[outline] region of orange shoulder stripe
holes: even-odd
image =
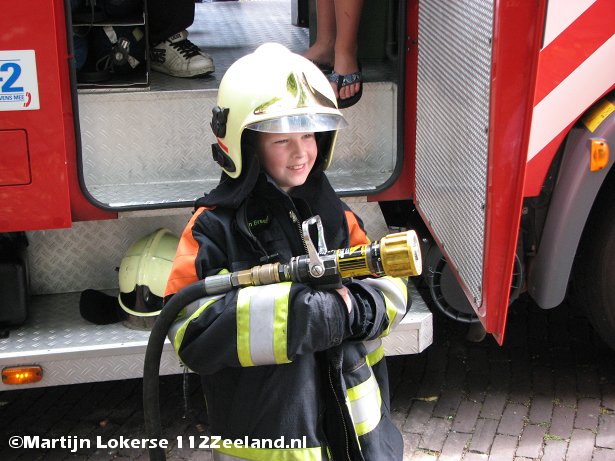
[[[354,213],[349,210],[344,210],[345,214],[348,225],[350,237],[350,246],[366,244],[371,243],[365,232],[361,227]]]
[[[192,231],[195,221],[201,213],[209,208],[202,207],[197,209],[183,231],[180,240],[172,266],[164,294],[165,298],[176,293],[186,286],[198,280],[196,270],[195,261],[199,247],[197,242],[192,235]]]

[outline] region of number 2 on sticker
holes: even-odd
[[[0,90],[2,92],[23,92],[23,87],[19,86],[13,86],[21,74],[21,67],[19,64],[12,62],[8,62],[0,65],[0,72],[11,72],[5,82],[1,85]],[[0,82],[5,79],[0,78]]]

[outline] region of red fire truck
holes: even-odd
[[[502,344],[509,304],[524,290],[544,309],[554,308],[572,291],[603,339],[615,348],[615,280],[608,263],[615,257],[615,227],[613,155],[608,148],[615,143],[615,11],[611,0],[543,0],[534,2],[409,0],[365,1],[359,44],[365,80],[362,101],[344,112],[352,127],[340,133],[334,161],[328,172],[337,193],[362,216],[373,239],[399,228],[417,228],[424,245],[424,280],[435,307],[459,321],[478,322]],[[126,324],[92,325],[79,316],[79,296],[86,288],[118,293],[117,266],[131,243],[160,227],[179,234],[189,218],[193,200],[215,185],[221,173],[209,154],[214,138],[208,126],[220,79],[232,61],[268,41],[281,42],[297,53],[307,49],[314,27],[314,1],[282,0],[196,3],[196,20],[189,30],[191,40],[211,54],[217,66],[213,78],[179,79],[150,72],[147,55],[131,76],[118,75],[99,83],[81,83],[74,69],[73,42],[74,26],[89,33],[103,27],[138,27],[147,31],[147,2],[134,17],[117,20],[72,18],[63,0],[25,0],[4,5],[0,32],[0,233],[0,320],[6,328],[0,346],[4,390],[27,371],[38,380],[21,384],[28,387],[140,377],[148,332],[129,328]],[[431,343],[432,318],[418,291],[412,287],[413,307],[402,325],[386,345],[387,354],[420,352]],[[161,365],[163,374],[182,371],[168,344]]]

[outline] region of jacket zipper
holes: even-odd
[[[302,244],[304,250],[304,254],[308,255],[308,249],[306,244],[303,238],[303,234],[300,221],[299,220],[294,210],[290,210],[289,215],[291,220],[295,225],[295,226],[298,231],[300,240]]]
[[[352,461],[349,450],[348,431],[344,417],[343,410],[340,403],[337,393],[336,393],[331,374],[331,367],[328,367],[328,373],[329,383],[337,404],[338,409],[340,414],[344,432],[345,442],[346,456],[349,461]]]

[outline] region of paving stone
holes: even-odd
[[[544,437],[546,433],[546,428],[541,426],[529,424],[525,427],[521,436],[516,454],[521,457],[536,458],[540,456],[544,442]]]
[[[489,453],[495,437],[498,423],[498,420],[479,418],[477,422],[476,427],[472,435],[472,439],[470,445],[470,450],[474,452],[483,453]]]
[[[566,453],[568,446],[568,442],[563,440],[546,440],[543,451],[542,461],[561,461],[566,459]]]
[[[403,431],[408,432],[412,432],[422,434],[424,430],[425,425],[431,417],[435,403],[432,401],[415,400],[413,403],[407,418],[402,428]]]
[[[615,460],[615,450],[606,449],[602,448],[595,448],[593,452],[592,459],[592,461],[611,461]]]
[[[506,394],[499,392],[495,392],[487,395],[484,402],[480,415],[483,418],[497,419],[498,420],[502,417],[503,411],[507,400]]]
[[[510,388],[509,400],[518,403],[528,405],[529,403],[532,387],[530,374],[528,372],[529,365],[527,362],[519,360],[520,361],[515,361],[511,364],[512,374]]]
[[[581,398],[578,403],[578,407],[574,424],[574,428],[594,430],[595,431],[598,425],[598,419],[600,415],[600,400],[592,398]]]
[[[571,436],[566,456],[568,459],[575,460],[591,460],[595,442],[595,437],[594,433],[588,430],[580,429],[574,429]]]
[[[489,455],[481,453],[475,453],[469,452],[471,453],[468,453],[464,456],[463,461],[485,461],[489,459]]]
[[[598,433],[596,436],[596,445],[599,447],[606,448],[615,449],[615,414],[604,414],[600,416],[599,421]]]
[[[417,450],[408,457],[404,456],[404,461],[437,461],[439,454],[435,453],[426,452],[419,449]]]
[[[492,388],[496,389],[500,391],[507,391],[509,387],[510,381],[510,365],[508,359],[504,362],[490,362],[490,381]]]
[[[577,370],[577,391],[580,396],[591,397],[600,395],[600,388],[598,376],[595,369],[591,368],[586,368]]]
[[[491,451],[489,455],[489,461],[510,461],[514,460],[516,450],[518,441],[517,437],[513,436],[505,435],[498,434],[495,438]]]
[[[536,424],[543,423],[551,423],[551,419],[553,410],[553,402],[552,397],[542,395],[538,395],[533,397],[530,405],[529,416],[529,421]]]
[[[478,372],[472,371],[466,375],[466,381],[467,399],[477,402],[483,402],[486,396],[486,387],[489,382],[489,377],[485,374],[483,369],[482,372]]]
[[[450,420],[441,418],[431,418],[427,423],[420,443],[419,448],[431,451],[441,452],[448,433],[452,424]]]
[[[553,411],[552,421],[551,426],[548,431],[549,435],[559,437],[563,439],[568,439],[572,433],[574,418],[576,413],[574,409],[568,407],[556,406]]]
[[[454,421],[453,419],[452,431],[467,433],[471,433],[473,430],[480,412],[482,405],[476,402],[465,400],[459,405]]]
[[[560,405],[564,406],[575,407],[577,403],[576,392],[576,372],[570,369],[559,369],[555,371],[555,391],[554,396],[556,400],[560,402]]]
[[[467,368],[464,359],[459,359],[457,360],[452,360],[448,365],[445,376],[447,388],[457,388],[458,383],[464,383],[467,373]]]
[[[426,373],[423,379],[417,392],[418,395],[423,396],[433,396],[434,389],[436,392],[436,396],[440,392],[444,385],[445,381],[445,376],[444,371],[440,370],[435,371],[431,371]]]
[[[459,406],[463,396],[460,390],[445,389],[441,394],[434,408],[433,412],[433,416],[443,418],[447,418],[455,415]]]
[[[404,459],[411,456],[418,447],[421,439],[421,435],[412,433],[402,432],[402,436],[404,443]]]
[[[454,461],[461,460],[463,456],[465,448],[470,438],[470,434],[466,434],[450,431],[444,443],[439,459],[439,461]]]
[[[603,384],[602,401],[602,406],[610,410],[615,411],[615,384]]]
[[[532,389],[534,394],[536,394],[548,396],[552,396],[554,391],[553,373],[550,367],[539,365],[532,368]]]
[[[513,403],[509,403],[505,409],[498,427],[498,433],[508,435],[518,435],[522,432],[524,424],[524,419],[527,414],[527,408],[521,404]]]

